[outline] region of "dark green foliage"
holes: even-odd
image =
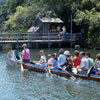
[[[67,31],[70,32],[70,16],[73,15],[73,32],[78,32],[82,31],[83,33],[83,38],[84,42],[89,43],[87,44],[92,44],[94,47],[95,45],[95,40],[97,44],[96,45],[99,45],[100,43],[100,34],[99,36],[100,28],[100,24],[99,26],[100,20],[100,0],[7,0],[7,3],[2,6],[2,8],[1,13],[5,20],[6,20],[4,25],[6,30],[9,31],[25,31],[31,26],[33,21],[35,20],[37,16],[52,17],[58,17],[62,19],[64,21],[67,28]]]

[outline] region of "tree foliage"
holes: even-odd
[[[100,28],[100,24],[99,26],[100,20],[100,0],[7,0],[7,3],[2,6],[2,8],[1,12],[5,20],[6,20],[4,25],[5,25],[6,30],[14,31],[18,30],[19,31],[23,30],[24,31],[28,29],[31,26],[33,21],[35,20],[37,16],[54,17],[59,17],[64,21],[66,26],[67,26],[67,31],[71,32],[70,31],[70,17],[72,14],[73,18],[73,32],[77,32],[83,30],[83,38],[86,43],[91,43],[92,45],[96,45],[94,44],[95,42],[93,41],[97,41],[97,45],[99,45],[100,43],[100,34],[99,36]]]
[[[85,43],[91,44],[93,47],[98,46],[100,45],[100,39],[99,41],[100,37],[100,34],[99,36],[100,30],[100,24],[99,26],[100,21],[100,17],[99,4],[100,3],[99,1],[97,5],[97,0],[96,1],[92,0],[94,1],[90,0],[86,0],[88,1],[83,0],[85,1],[81,3],[86,4],[85,6],[86,8],[87,8],[89,9],[85,9],[83,4],[83,9],[81,10],[76,10],[78,11],[74,14],[76,15],[74,19],[75,23],[80,26],[83,31],[84,29],[84,33],[82,34],[84,34],[84,38],[83,38],[85,41]],[[91,6],[89,8],[87,7],[86,6],[86,5],[89,6]]]

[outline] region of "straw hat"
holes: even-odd
[[[28,46],[27,45],[27,44],[24,43],[22,46],[23,48]]]

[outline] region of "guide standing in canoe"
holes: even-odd
[[[30,51],[27,47],[27,44],[23,44],[22,46],[23,48],[22,53],[20,53],[22,56],[22,61],[25,62],[29,63],[30,61]]]

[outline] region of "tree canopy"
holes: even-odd
[[[100,43],[100,34],[99,36],[100,28],[100,24],[99,26],[100,20],[100,0],[6,0],[6,1],[7,2],[2,4],[1,13],[2,17],[3,15],[4,21],[3,19],[4,26],[6,31],[25,31],[31,26],[33,21],[35,20],[37,16],[55,17],[57,17],[56,16],[62,19],[64,22],[67,28],[67,31],[70,32],[70,17],[72,14],[73,18],[73,32],[79,32],[79,31],[83,32],[83,38],[87,44],[88,43],[89,43],[95,46],[95,42],[93,41],[97,41],[97,45],[99,45]],[[0,0],[0,1],[4,1],[2,0]]]

